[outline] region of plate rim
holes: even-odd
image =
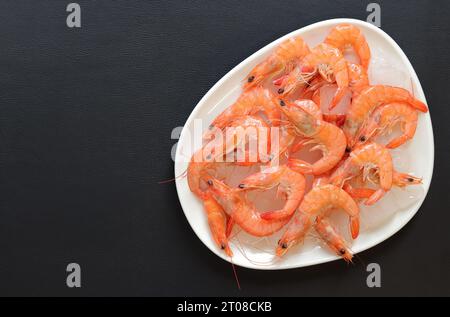
[[[410,61],[404,52],[391,36],[381,29],[365,21],[351,18],[336,18],[313,23],[290,32],[273,41],[256,51],[234,67],[218,80],[200,100],[195,106],[193,110],[186,120],[179,137],[175,155],[174,168],[174,172],[176,176],[178,165],[182,163],[177,158],[179,157],[181,148],[178,144],[183,139],[187,129],[187,123],[191,121],[197,117],[197,113],[201,110],[201,106],[220,86],[237,72],[251,60],[266,53],[284,40],[297,34],[307,32],[311,29],[344,23],[348,23],[368,28],[382,36],[394,48],[396,52],[401,58],[408,69],[415,84],[421,93],[422,100],[428,105],[425,94],[420,81],[415,70]],[[236,263],[232,260],[209,246],[204,240],[197,230],[195,225],[191,222],[181,197],[180,180],[176,178],[176,187],[178,198],[184,214],[191,228],[203,244],[213,253],[225,261],[241,267],[257,270],[286,270],[316,265],[333,261],[341,258],[332,254],[322,257],[317,260],[306,261],[298,265],[292,264],[281,267],[271,266],[257,266],[250,263]],[[434,170],[435,150],[434,135],[430,112],[430,109],[425,119],[430,126],[431,130],[431,140],[430,145],[432,149],[429,173],[428,178],[424,178],[430,180],[423,183],[424,193],[423,197],[409,210],[412,210],[408,216],[390,232],[359,250],[355,254],[363,252],[381,243],[390,238],[404,228],[418,212],[427,196],[431,183]]]

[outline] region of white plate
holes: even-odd
[[[187,169],[191,143],[190,132],[194,132],[194,119],[203,119],[203,126],[207,127],[212,120],[238,97],[241,91],[241,82],[252,68],[270,54],[276,46],[289,37],[302,36],[311,47],[321,42],[332,27],[341,23],[351,23],[360,28],[365,35],[372,52],[372,61],[369,71],[371,82],[399,86],[412,90],[417,98],[426,102],[422,87],[412,66],[405,54],[392,38],[380,29],[368,23],[352,19],[334,19],[313,24],[293,32],[269,44],[249,57],[233,69],[214,85],[196,106],[186,122],[178,143],[175,166],[175,175],[181,175]],[[434,142],[430,114],[420,114],[416,134],[413,140],[401,147],[401,151],[394,151],[394,161],[396,169],[410,173],[423,178],[423,184],[404,190],[394,189],[375,206],[370,208],[362,207],[362,226],[360,236],[351,246],[353,252],[358,253],[379,244],[400,230],[417,212],[426,196],[432,177],[434,158]],[[272,254],[278,237],[262,238],[253,238],[241,232],[238,236],[239,241],[234,240],[232,247],[234,254],[232,261],[236,265],[256,269],[288,269],[318,264],[338,259],[338,257],[325,248],[320,247],[313,237],[307,239],[303,245],[293,248],[279,261]],[[201,241],[213,252],[226,261],[231,261],[216,245],[212,239],[201,202],[190,192],[186,178],[177,178],[176,187],[182,207],[189,223]],[[244,247],[245,253],[241,251],[240,244]]]

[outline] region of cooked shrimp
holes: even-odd
[[[270,133],[268,126],[262,119],[252,116],[235,117],[237,118],[230,122],[229,130],[224,138],[213,139],[195,153],[192,157],[187,170],[187,178],[190,189],[199,199],[204,199],[204,191],[202,187],[201,177],[206,174],[213,175],[219,164],[226,164],[235,163],[238,165],[250,165],[261,162],[266,163],[271,159],[263,155],[260,151],[260,142],[266,141],[266,150],[270,150],[270,135],[263,139],[262,133]],[[255,138],[255,146],[246,147],[247,142],[251,142],[251,138]],[[239,151],[243,151],[240,157]]]
[[[286,231],[278,242],[278,246],[276,250],[276,255],[281,256],[289,250],[295,244],[303,242],[305,236],[311,228],[318,216],[325,216],[332,211],[341,209],[349,215],[350,219],[350,229],[353,240],[359,235],[359,207],[355,202],[345,191],[338,187],[333,185],[324,185],[315,187],[309,192],[305,196],[297,212],[292,219]]]
[[[293,125],[297,134],[309,139],[307,142],[303,142],[303,144],[312,143],[317,145],[310,150],[321,150],[323,157],[316,162],[312,164],[299,160],[290,159],[289,166],[295,170],[304,173],[310,173],[318,175],[328,171],[336,165],[340,160],[345,152],[346,144],[345,136],[341,130],[334,125],[318,119],[301,107],[296,104],[283,101],[280,101],[280,105],[283,112],[288,118]]]
[[[223,207],[225,211],[233,220],[237,224],[245,231],[254,236],[268,236],[280,230],[289,220],[289,218],[269,221],[261,218],[254,205],[246,199],[244,193],[238,189],[233,189],[217,179],[211,177],[205,179],[211,191],[213,198]]]
[[[413,185],[417,185],[422,183],[422,179],[409,174],[394,171],[393,176],[393,185],[397,187],[403,188],[407,186]]]
[[[388,104],[396,102],[405,103],[418,110],[423,112],[427,112],[427,106],[422,102],[414,97],[406,90],[402,88],[380,85],[366,87],[352,102],[348,110],[346,119],[343,130],[346,135],[349,147],[353,147],[356,142],[355,138],[364,121],[370,116],[374,109],[382,105]]]
[[[358,179],[358,188],[348,182],[344,183],[343,189],[353,197],[353,198],[366,199],[370,198],[376,191],[375,189],[371,188],[363,187],[366,182],[362,177],[362,173],[359,181]],[[417,185],[422,183],[422,179],[409,174],[403,173],[398,172],[394,170],[393,175],[392,185],[396,187],[403,188],[407,186],[413,185]],[[371,183],[378,184],[378,179],[373,175],[367,176]]]
[[[195,152],[193,155],[187,169],[187,179],[190,190],[199,198],[203,200],[207,198],[206,196],[204,185],[202,189],[202,176],[206,175],[211,175],[215,172],[217,168],[217,164],[216,157],[212,157],[205,149],[204,147]]]
[[[320,216],[318,216],[315,223],[314,228],[321,238],[336,254],[340,256],[348,263],[352,262],[353,255],[349,248],[348,249],[347,244],[344,239],[331,224],[327,219]]]
[[[275,126],[279,124],[280,118],[280,112],[276,104],[276,100],[272,94],[266,89],[259,87],[243,93],[234,104],[226,109],[214,120],[204,138],[209,139],[214,132],[214,128],[221,130],[229,125],[234,120],[240,117],[250,115],[256,115],[261,112],[266,116],[269,122],[268,123]]]
[[[356,98],[361,92],[363,90],[369,86],[369,80],[368,75],[366,69],[365,69],[360,65],[352,63],[347,63],[349,78],[349,87],[352,92],[352,98]]]
[[[227,228],[227,215],[221,205],[210,195],[206,195],[204,201],[203,199],[204,208],[206,212],[209,226],[214,240],[219,247],[220,248],[225,251],[228,256],[232,257],[233,254],[230,248],[228,243]]]
[[[285,165],[267,168],[257,173],[251,175],[247,177],[239,183],[239,188],[243,190],[250,190],[255,189],[264,191],[272,188],[278,185],[278,194],[280,194],[287,200],[283,208],[279,210],[269,211],[261,214],[261,218],[268,220],[288,218],[293,214],[303,198],[306,184],[305,179],[303,175],[292,170]]]
[[[311,100],[305,99],[295,100],[294,104],[308,113],[318,120],[322,120],[323,119],[322,114],[322,112],[319,106]]]
[[[316,73],[313,69],[311,72],[305,72],[302,67],[296,66],[293,70],[283,77],[281,82],[280,87],[277,91],[281,98],[286,98],[293,97],[295,93],[299,91],[309,85],[309,81],[313,79]]]
[[[222,152],[227,154],[227,162],[231,160],[238,165],[250,165],[261,162],[266,163],[270,160],[269,156],[270,146],[270,127],[260,118],[252,116],[243,116],[237,118],[231,122],[226,131],[225,140],[220,140],[214,143],[221,145],[220,142],[224,141]],[[230,152],[233,156],[230,160]],[[266,153],[261,152],[266,149]]]
[[[362,90],[369,86],[369,81],[367,73],[361,65],[353,64],[347,62],[348,75],[349,81],[348,87],[352,94],[352,99],[356,98]],[[330,83],[320,77],[320,78],[317,77],[311,81],[309,85],[304,91],[300,97],[313,100],[320,108],[321,105],[321,89],[326,86],[330,86]],[[342,125],[345,120],[345,114],[324,114],[324,119],[328,122],[335,122],[338,126]]]
[[[385,193],[391,189],[393,176],[393,167],[392,158],[388,150],[383,146],[376,143],[367,143],[351,152],[349,156],[346,160],[330,177],[330,182],[335,185],[341,187],[344,185],[345,181],[359,175],[362,171],[364,179],[368,176],[371,170],[376,169],[379,180],[380,188],[373,193],[365,203],[367,205],[372,205],[384,196]]]
[[[366,40],[363,34],[356,26],[349,24],[340,24],[333,28],[328,35],[324,41],[324,43],[331,45],[339,49],[343,53],[349,47],[353,47],[354,51],[358,56],[360,60],[360,64],[367,70],[369,65],[371,56],[370,49]]]
[[[252,88],[260,85],[267,79],[273,78],[275,76],[280,74],[289,72],[294,68],[298,61],[308,54],[310,51],[308,46],[301,37],[294,37],[282,42],[279,46],[269,57],[252,69],[248,75],[246,81],[243,86],[244,90],[248,90]]]
[[[417,125],[418,115],[415,109],[404,103],[390,103],[376,108],[371,115],[363,124],[356,138],[356,146],[370,140],[371,140],[380,135],[388,133],[395,125],[399,123],[402,131],[402,135],[391,140],[385,147],[392,149],[397,147],[412,139],[415,133]]]
[[[345,94],[349,85],[349,78],[348,74],[347,63],[340,51],[338,49],[327,44],[322,43],[315,47],[302,61],[302,71],[306,74],[317,71],[327,83],[332,83],[336,82],[338,88],[330,105],[330,109],[334,108],[339,102]]]
[[[327,114],[323,114],[323,120],[327,122],[331,123],[337,126],[337,127],[341,127],[343,126],[345,122],[346,116],[345,114],[333,114],[329,113]]]

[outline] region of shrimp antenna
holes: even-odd
[[[242,244],[237,236],[235,236],[236,244],[231,241],[230,242],[231,244],[235,246],[238,251],[251,263],[262,267],[271,265],[278,260],[277,258],[273,260],[265,262],[259,261],[254,260],[249,257],[245,251],[244,246],[243,248]],[[267,250],[260,249],[254,246],[251,247],[263,252],[271,255],[275,255],[274,254],[266,251]]]
[[[156,182],[159,184],[163,184],[173,182],[180,178],[182,178],[186,177],[187,173],[187,168],[183,173],[170,179],[160,181]]]
[[[236,268],[232,260],[232,258],[230,258],[230,261],[234,275],[237,285],[238,289],[241,290],[240,282],[238,277]]]
[[[366,263],[362,258],[362,257],[357,254],[353,254],[354,257],[358,259],[358,261],[362,264],[363,268],[367,267]]]
[[[312,86],[311,85],[309,81],[310,81],[313,76],[314,78],[314,76],[316,72],[314,70],[313,72],[305,73],[301,73],[299,76],[299,81],[304,84],[308,86]]]

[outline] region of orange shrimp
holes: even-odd
[[[364,68],[360,65],[355,64],[347,62],[348,76],[349,80],[348,87],[352,94],[352,98],[356,98],[362,90],[368,87],[369,83],[368,75]],[[311,81],[308,88],[306,88],[302,95],[303,98],[312,99],[319,107],[321,104],[321,97],[320,93],[322,87],[330,85],[327,81],[321,78],[316,78]],[[324,119],[328,122],[335,122],[338,126],[342,125],[345,120],[345,114],[324,114]]]
[[[336,186],[328,184],[329,185],[318,186],[314,187],[311,191],[306,194],[297,212],[292,219],[285,232],[279,241],[276,251],[277,256],[281,256],[287,252],[289,248],[299,243],[303,242],[305,235],[308,233],[318,216],[325,216],[332,211],[341,209],[349,215],[350,219],[350,231],[354,240],[359,234],[359,207],[351,197],[343,190]],[[335,243],[335,239],[326,239],[331,243]]]
[[[213,121],[204,137],[205,139],[209,139],[213,134],[215,129],[222,129],[228,126],[235,119],[242,116],[255,115],[261,112],[264,113],[268,120],[269,124],[276,126],[279,124],[280,118],[280,112],[276,105],[276,100],[270,91],[263,88],[259,87],[243,93],[236,102],[226,109]]]
[[[322,150],[323,156],[316,163],[310,164],[301,160],[293,159],[289,159],[289,166],[295,170],[304,173],[310,173],[318,175],[328,171],[336,165],[341,159],[345,151],[346,145],[345,135],[338,127],[325,121],[319,120],[299,105],[281,100],[280,105],[283,112],[294,126],[296,133],[310,140],[301,142],[305,144],[311,143],[318,144],[310,150]]]
[[[205,186],[202,186],[202,177],[206,174],[210,175],[216,171],[217,166],[217,162],[216,157],[212,157],[210,153],[207,153],[204,147],[195,152],[193,155],[187,169],[187,179],[190,190],[199,198],[203,200],[207,198],[205,191]]]
[[[352,102],[348,110],[345,123],[343,127],[343,130],[347,138],[348,144],[351,149],[356,143],[355,139],[364,121],[370,116],[374,109],[382,105],[396,102],[405,103],[418,110],[426,113],[428,109],[424,103],[414,97],[406,90],[402,88],[380,85],[366,87]]]
[[[311,100],[305,99],[295,100],[294,103],[295,105],[300,108],[307,112],[313,116],[318,120],[322,120],[323,119],[322,114],[322,112],[320,108],[316,103]]]
[[[395,125],[399,123],[402,131],[402,135],[391,140],[386,146],[387,148],[392,149],[397,147],[412,139],[415,133],[417,125],[418,115],[415,109],[404,103],[391,103],[379,107],[374,110],[371,115],[363,124],[355,140],[357,146],[375,138],[390,131]]]
[[[284,206],[281,210],[269,211],[261,214],[261,218],[268,220],[279,219],[290,217],[295,211],[303,198],[305,191],[306,182],[303,175],[292,170],[285,165],[264,169],[260,172],[251,175],[247,177],[239,183],[239,188],[243,190],[250,190],[255,189],[264,191],[272,188],[278,185],[278,194],[280,194],[287,200]]]
[[[410,185],[417,185],[422,183],[422,179],[409,174],[394,171],[393,176],[393,184],[397,187],[403,188]]]
[[[301,37],[297,37],[288,39],[280,44],[270,56],[251,70],[247,76],[243,86],[243,90],[248,90],[257,86],[261,85],[264,81],[282,73],[289,72],[294,68],[298,61],[308,54],[309,54],[310,50],[308,46]]]
[[[369,65],[371,56],[370,49],[366,40],[363,34],[356,26],[349,24],[340,24],[331,29],[328,35],[324,41],[324,43],[331,45],[339,49],[343,53],[349,47],[353,47],[354,51],[358,56],[360,60],[360,64],[367,70]]]
[[[302,61],[302,70],[305,74],[309,74],[312,72],[318,72],[327,83],[332,83],[336,82],[338,88],[330,105],[330,109],[334,108],[345,94],[349,85],[349,78],[348,74],[347,63],[340,51],[338,49],[327,44],[322,43],[315,47]]]
[[[223,153],[227,154],[227,162],[230,161],[229,154],[233,151],[233,161],[238,165],[250,165],[261,162],[265,163],[271,160],[270,159],[269,155],[265,153],[259,152],[264,148],[260,148],[263,146],[267,153],[270,151],[270,127],[260,118],[252,116],[243,116],[237,118],[230,123],[225,134]],[[223,140],[219,139],[218,143],[213,141],[215,145],[220,144]]]
[[[362,91],[369,86],[369,80],[367,72],[365,68],[364,68],[360,65],[352,63],[347,63],[349,78],[349,87],[352,92],[352,98],[356,98],[361,92]]]
[[[401,173],[394,170],[393,175],[392,185],[396,187],[403,188],[407,186],[413,185],[417,185],[422,183],[422,179],[405,173]],[[377,191],[373,188],[361,187],[356,187],[351,184],[346,182],[342,188],[354,198],[365,199],[369,198]],[[372,183],[377,183],[377,179],[372,175],[368,177]],[[366,183],[362,178],[358,183],[360,185]]]
[[[270,235],[281,229],[289,220],[289,218],[269,221],[261,218],[254,205],[244,197],[242,190],[234,189],[215,178],[211,177],[205,179],[211,191],[213,197],[224,209],[227,214],[233,219],[234,223],[240,226],[245,231],[252,235],[261,237]]]
[[[315,223],[314,227],[316,231],[324,242],[338,255],[342,257],[347,263],[351,263],[353,256],[351,250],[347,247],[347,243],[344,239],[331,224],[328,220],[320,216],[318,216]]]
[[[206,211],[208,222],[213,239],[220,248],[225,251],[226,254],[231,257],[234,256],[229,246],[228,241],[227,231],[228,223],[227,215],[222,207],[211,195],[207,195],[203,201],[205,211]]]
[[[299,91],[303,88],[310,85],[310,80],[313,79],[316,74],[315,71],[305,72],[302,67],[297,66],[285,76],[283,76],[282,81],[276,83],[279,83],[280,87],[277,91],[280,97],[284,98],[293,97],[295,93]]]
[[[225,139],[220,133],[220,138],[214,138],[210,141],[193,155],[187,169],[187,178],[190,189],[199,199],[204,199],[204,191],[202,187],[201,177],[206,174],[213,175],[220,164],[227,164],[234,163],[238,165],[251,165],[257,163],[270,161],[270,157],[267,157],[260,152],[260,143],[265,141],[261,138],[263,133],[271,134],[268,126],[262,119],[252,116],[235,117],[228,127],[231,130],[226,132]],[[251,141],[256,138],[254,147],[250,146],[246,148],[246,143]],[[270,134],[267,138],[266,150],[270,150]]]
[[[349,156],[343,164],[337,169],[333,173],[330,178],[330,182],[335,185],[341,187],[344,185],[345,181],[359,175],[362,171],[364,180],[366,179],[372,169],[376,169],[379,180],[380,188],[373,193],[365,203],[367,205],[372,205],[384,196],[386,192],[390,190],[392,186],[393,174],[393,165],[392,158],[388,150],[383,146],[376,143],[367,143],[351,152]]]

